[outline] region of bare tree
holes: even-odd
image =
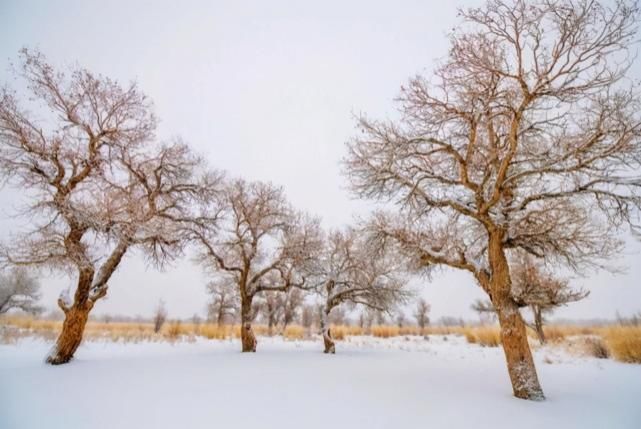
[[[325,345],[324,353],[335,353],[335,343],[331,335],[329,319],[330,315],[335,308],[338,312],[340,304],[360,305],[382,312],[391,310],[396,304],[405,300],[410,294],[405,290],[406,280],[402,275],[401,266],[391,253],[384,252],[379,254],[375,254],[371,252],[367,242],[361,238],[359,232],[352,228],[347,228],[343,231],[334,231],[330,233],[319,265],[315,267],[316,271],[315,278],[324,301],[321,311],[321,328]]]
[[[283,331],[298,317],[299,311],[303,305],[305,297],[305,295],[302,289],[294,288],[288,291],[285,295],[283,308],[282,323],[282,327]]]
[[[429,313],[431,308],[429,303],[425,299],[421,298],[417,303],[415,313],[414,311],[414,316],[416,320],[422,335],[425,331],[425,329],[429,324]]]
[[[280,322],[283,316],[284,304],[285,304],[284,297],[284,293],[279,291],[269,291],[263,293],[260,302],[260,311],[268,327],[268,335],[271,336],[274,334],[274,329]]]
[[[4,263],[47,268],[77,276],[77,282],[72,295],[69,288],[61,294],[58,303],[65,315],[62,331],[47,360],[51,365],[69,362],[80,343],[89,313],[97,301],[106,295],[109,281],[129,249],[134,246],[142,250],[152,264],[160,266],[181,253],[183,244],[179,225],[188,216],[191,200],[213,186],[196,187],[196,173],[202,162],[180,141],[158,147],[153,144],[156,121],[149,101],[134,84],[124,88],[116,82],[83,69],[72,70],[70,76],[55,70],[41,55],[23,49],[21,75],[27,83],[33,98],[42,103],[49,117],[41,122],[18,104],[16,94],[5,88],[0,94],[0,174],[16,187],[29,191],[33,202],[19,213],[34,220],[32,230],[10,240],[0,251]],[[214,176],[202,175],[203,181],[217,180]]]
[[[314,306],[310,305],[304,305],[301,312],[301,324],[307,331],[307,335],[310,335],[311,328],[314,322]]]
[[[445,265],[471,272],[493,303],[502,329],[502,343],[515,397],[527,399],[544,399],[526,336],[525,325],[510,292],[509,253],[517,249],[576,270],[604,266],[603,260],[615,255],[621,246],[612,230],[632,221],[641,205],[641,155],[639,115],[641,102],[635,85],[626,76],[633,57],[629,51],[639,28],[639,9],[636,1],[622,0],[607,4],[597,1],[545,0],[494,0],[481,7],[459,11],[463,23],[450,35],[451,49],[429,80],[423,77],[412,78],[399,97],[402,118],[396,122],[361,119],[362,136],[351,141],[345,167],[354,192],[361,197],[396,201],[400,212],[392,216],[378,215],[371,224],[381,239],[395,241],[419,268]]]
[[[163,300],[160,299],[154,312],[153,320],[154,328],[154,333],[159,333],[167,319],[168,314],[165,303]]]
[[[42,312],[43,308],[37,304],[40,297],[40,285],[38,279],[35,277],[24,268],[14,268],[5,273],[0,274],[0,314],[6,313],[11,309],[15,308],[31,314],[37,314]]]
[[[482,325],[493,321],[496,317],[496,313],[491,301],[482,299],[477,299],[472,303],[471,308],[474,311],[479,315],[479,320]]]
[[[234,180],[226,185],[221,197],[215,223],[192,227],[191,236],[198,249],[197,259],[207,270],[221,274],[226,280],[236,285],[240,298],[242,352],[256,351],[256,339],[251,327],[253,300],[256,295],[268,291],[286,291],[293,287],[304,287],[307,279],[302,275],[304,266],[314,262],[322,241],[318,221],[295,212],[286,201],[281,189],[265,183]]]
[[[208,283],[207,290],[211,297],[207,311],[209,320],[214,321],[219,327],[226,323],[233,322],[238,312],[239,300],[238,290],[235,283],[229,281],[225,278],[215,280]]]
[[[524,257],[514,266],[511,277],[512,283],[512,294],[514,299],[520,307],[527,307],[531,310],[533,319],[531,327],[536,333],[540,343],[544,344],[546,340],[543,328],[546,314],[550,314],[558,307],[584,299],[589,295],[589,291],[572,289],[567,280],[560,279],[545,271],[543,267],[536,265],[531,257]]]
[[[396,322],[397,326],[399,329],[404,327],[406,323],[406,318],[405,314],[401,311],[396,316]]]

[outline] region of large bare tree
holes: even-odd
[[[12,309],[18,309],[31,314],[37,314],[42,312],[43,308],[37,304],[40,297],[40,284],[37,278],[25,268],[14,268],[4,273],[0,274],[0,314],[5,313]]]
[[[4,87],[0,96],[0,173],[13,185],[26,191],[29,203],[19,214],[32,220],[28,230],[1,247],[2,260],[7,264],[42,267],[60,271],[76,277],[76,286],[61,293],[58,303],[65,315],[62,331],[47,360],[51,365],[69,362],[80,343],[89,313],[96,302],[107,294],[109,280],[130,248],[135,246],[142,250],[152,264],[159,265],[181,253],[183,243],[180,225],[190,217],[192,198],[213,187],[208,182],[217,178],[209,174],[195,177],[202,162],[180,141],[157,147],[153,142],[156,125],[150,102],[133,83],[125,88],[116,82],[83,69],[74,69],[68,74],[55,70],[40,53],[23,50],[21,54],[22,65],[19,74],[26,82],[33,98],[38,102],[39,114],[32,113],[21,106],[15,93]],[[207,186],[200,186],[200,180],[204,180]]]
[[[330,318],[332,311],[340,310],[339,306],[346,304],[352,306],[358,305],[381,312],[389,312],[395,305],[405,301],[410,295],[406,288],[406,280],[403,274],[403,264],[390,252],[374,253],[361,232],[349,227],[342,231],[337,230],[330,233],[326,241],[325,249],[319,263],[312,268],[316,270],[313,277],[323,300],[320,323],[324,344],[324,353],[335,353],[335,342],[331,335]]]
[[[601,265],[621,248],[614,230],[635,220],[641,203],[640,99],[637,86],[629,79],[628,70],[634,55],[629,51],[639,28],[639,9],[636,1],[491,0],[481,7],[459,11],[463,23],[451,33],[449,53],[430,78],[418,76],[403,87],[399,98],[400,118],[394,121],[374,121],[362,116],[359,123],[363,134],[351,141],[345,167],[354,192],[361,197],[397,202],[400,214],[375,216],[372,225],[381,238],[392,240],[421,268],[444,265],[470,272],[488,295],[498,315],[510,379],[516,398],[544,399],[530,350],[521,314],[511,294],[508,254],[516,249],[578,271]]]
[[[236,285],[240,299],[242,352],[256,351],[256,339],[251,326],[253,301],[257,294],[268,291],[286,291],[293,287],[304,287],[307,281],[303,274],[307,265],[314,262],[322,241],[318,221],[295,212],[287,202],[281,189],[266,183],[245,181],[238,178],[227,183],[221,195],[214,222],[205,222],[202,226],[197,224],[192,228],[191,237],[198,249],[197,260],[207,270]]]

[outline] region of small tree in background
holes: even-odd
[[[168,314],[164,300],[159,300],[159,301],[154,312],[153,321],[154,329],[154,333],[159,333],[167,319]]]
[[[197,261],[208,271],[222,277],[223,281],[235,285],[240,300],[242,352],[255,352],[257,342],[252,327],[254,298],[264,292],[284,292],[294,287],[303,287],[307,284],[304,273],[308,265],[314,263],[322,242],[318,221],[293,210],[286,200],[282,189],[263,182],[249,182],[238,179],[226,183],[220,197],[212,207],[209,199],[203,199],[204,213],[210,221],[193,223],[190,232],[190,238],[197,247]]]
[[[415,311],[414,316],[420,329],[422,336],[424,333],[426,328],[429,324],[430,320],[429,318],[429,314],[431,307],[429,303],[425,299],[421,298],[417,303]]]
[[[14,268],[4,273],[0,274],[0,314],[5,313],[12,309],[18,309],[31,314],[39,314],[44,310],[41,306],[37,305],[40,295],[40,285],[38,279],[30,273],[25,268]]]
[[[334,309],[340,311],[339,305],[346,304],[353,306],[360,305],[379,311],[389,311],[397,304],[404,301],[410,295],[405,289],[406,281],[402,274],[401,266],[391,253],[375,254],[371,252],[367,242],[362,239],[362,234],[352,228],[341,231],[334,231],[330,233],[322,256],[314,274],[323,302],[321,310],[321,329],[324,341],[324,353],[335,353],[335,343],[331,335],[330,316]]]
[[[208,319],[216,323],[220,328],[223,324],[233,322],[238,312],[238,290],[235,284],[224,279],[219,279],[207,283],[207,292],[211,297],[207,309]]]

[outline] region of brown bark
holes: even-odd
[[[506,359],[514,394],[517,398],[533,400],[543,400],[544,396],[538,377],[529,345],[527,340],[526,327],[517,305],[511,296],[510,290],[511,286],[509,268],[502,244],[503,236],[503,231],[492,231],[489,237],[489,260],[492,273],[490,284],[491,299],[498,316],[501,333],[501,340]]]
[[[323,312],[321,316],[321,329],[323,337],[324,343],[324,353],[329,354],[335,354],[335,344],[334,340],[331,335],[331,332],[328,317],[329,319],[329,315],[330,309]]]
[[[252,297],[243,297],[241,303],[241,330],[242,352],[256,352],[257,341],[252,328]]]
[[[75,304],[65,312],[65,318],[63,324],[62,330],[57,340],[54,348],[47,357],[46,362],[53,365],[57,365],[67,363],[73,358],[74,354],[81,342],[90,311],[92,307],[91,301],[85,301],[85,304]]]

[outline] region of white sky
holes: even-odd
[[[271,181],[284,187],[291,201],[299,208],[321,216],[326,227],[339,226],[350,221],[355,213],[366,213],[368,205],[350,199],[338,164],[345,151],[345,142],[355,133],[353,113],[364,112],[379,118],[393,114],[392,100],[409,76],[429,70],[435,60],[447,54],[446,32],[457,22],[455,2],[397,1],[345,1],[303,2],[276,0],[178,2],[172,1],[15,1],[0,0],[0,83],[12,82],[7,66],[22,46],[40,49],[57,66],[76,63],[126,83],[134,78],[154,101],[161,124],[158,136],[166,138],[179,134],[216,167],[247,178]],[[137,256],[128,256],[110,283],[109,297],[95,306],[94,314],[150,315],[159,298],[165,299],[171,317],[187,317],[204,311],[206,278],[187,258],[162,273],[147,268]],[[596,274],[574,282],[591,290],[589,298],[556,312],[558,318],[612,318],[617,310],[626,315],[641,310],[641,244],[632,241],[618,263],[628,266],[627,275]],[[468,306],[483,294],[467,275],[448,271],[419,287],[421,292],[432,304],[432,316],[474,317]],[[7,217],[20,198],[7,189],[0,191],[1,236],[7,234],[14,222]],[[52,308],[61,289],[74,280],[62,278],[43,278],[43,304]],[[632,76],[641,79],[641,66],[637,60]],[[479,1],[458,1],[456,6],[479,5]]]

